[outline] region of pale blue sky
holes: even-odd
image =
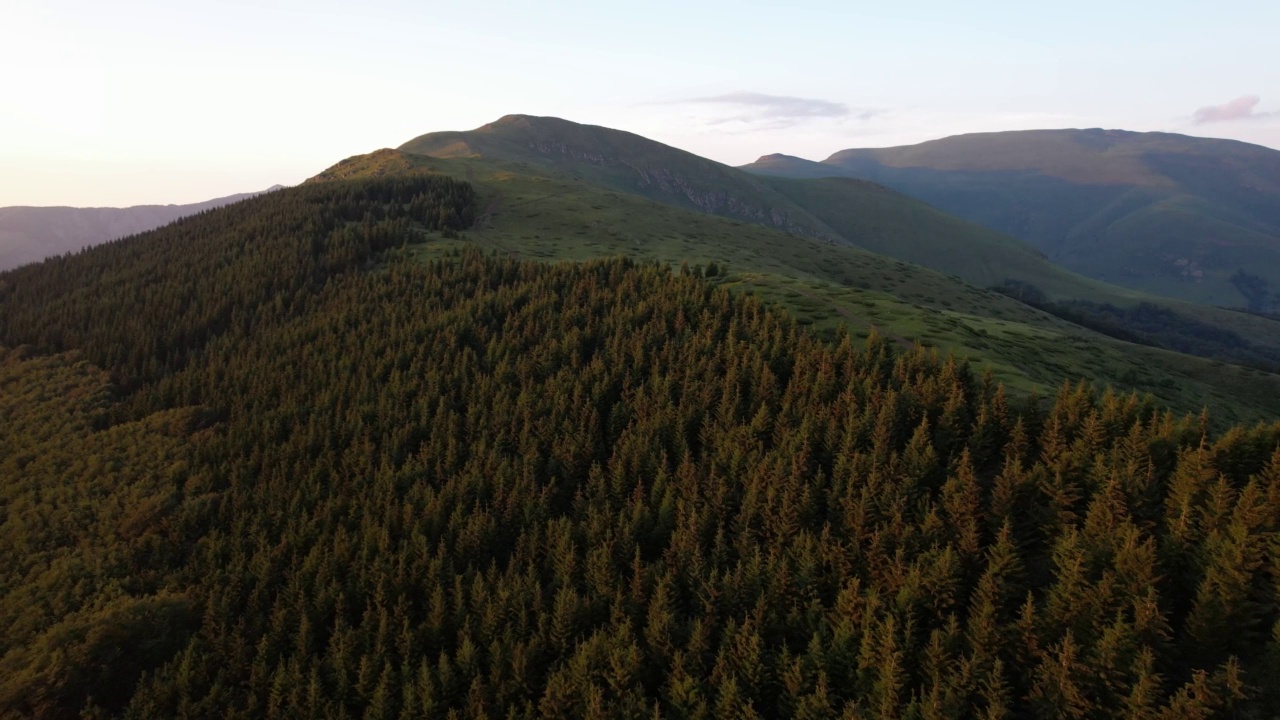
[[[962,132],[1050,127],[1114,127],[1235,138],[1280,148],[1280,3],[1260,0],[1205,2],[787,2],[443,2],[223,2],[203,4],[140,1],[0,0],[0,205],[108,205],[191,201],[300,181],[344,157],[399,144],[426,131],[473,128],[509,113],[544,114],[625,129],[728,163],[741,164],[773,151],[820,159],[842,148],[912,143]]]

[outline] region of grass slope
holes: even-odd
[[[744,169],[757,173],[802,178],[838,175],[867,179],[887,185],[956,215],[1027,241],[1069,269],[1106,282],[1194,302],[1274,311],[1280,307],[1280,152],[1247,143],[1160,133],[1093,130],[1030,131],[963,135],[905,147],[844,150],[819,163],[778,155],[766,156]],[[1262,281],[1242,284],[1232,278],[1242,270]]]
[[[556,118],[511,115],[472,131],[428,133],[403,144],[400,151],[443,158],[488,157],[560,170],[595,184],[639,195],[687,209],[739,219],[803,235],[835,241],[839,238],[830,228],[755,177],[718,163],[624,131],[575,123]]]
[[[736,291],[753,294],[787,309],[806,324],[827,332],[843,325],[858,337],[875,330],[905,346],[919,343],[953,353],[993,372],[998,379],[1017,391],[1051,393],[1067,378],[1080,378],[1153,395],[1183,413],[1208,407],[1225,422],[1253,421],[1280,415],[1280,376],[1118,341],[1066,322],[1004,296],[938,272],[855,248],[799,237],[752,224],[684,210],[592,184],[562,172],[485,157],[438,158],[387,150],[342,161],[315,180],[412,171],[434,172],[467,179],[476,186],[482,210],[477,226],[456,240],[431,233],[416,250],[425,258],[446,256],[465,244],[543,261],[578,260],[623,255],[673,264],[714,265],[728,270],[718,280]]]

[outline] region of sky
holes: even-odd
[[[967,132],[1070,127],[1102,127],[1232,138],[1280,149],[1280,3],[1259,0],[1016,2],[700,1],[584,2],[489,0],[439,2],[435,0],[146,2],[135,0],[0,0],[0,205],[118,206],[151,203],[184,203],[300,182],[343,158],[399,144],[425,132],[472,129],[510,113],[547,115],[628,130],[732,165],[777,151],[818,160],[844,148],[901,145]]]

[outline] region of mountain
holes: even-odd
[[[472,131],[430,133],[401,145],[400,152],[443,159],[477,157],[567,173],[569,177],[687,209],[719,215],[838,244],[852,245],[950,273],[983,287],[1001,284],[1011,279],[1032,284],[1055,297],[1097,297],[1109,294],[1104,287],[1059,268],[1028,244],[938,211],[918,201],[875,184],[819,180],[790,183],[754,175],[627,132],[576,123],[557,118],[511,115]]]
[[[423,172],[467,179],[477,191],[477,222],[461,239],[435,238],[414,248],[422,257],[446,259],[452,251],[477,247],[505,255],[549,261],[602,259],[622,255],[661,262],[673,267],[714,268],[715,281],[737,293],[753,294],[793,313],[800,322],[828,336],[842,329],[860,338],[879,331],[906,348],[917,342],[963,357],[1019,393],[1055,394],[1064,377],[1078,377],[1152,395],[1182,412],[1197,412],[1207,405],[1215,416],[1233,422],[1258,420],[1280,414],[1280,376],[1253,368],[1277,366],[1280,356],[1280,323],[1240,313],[1176,304],[1163,324],[1188,331],[1209,327],[1225,341],[1198,352],[1214,361],[1182,354],[1197,349],[1151,337],[1117,339],[1079,325],[1079,318],[1066,320],[989,289],[969,284],[954,276],[847,245],[787,234],[779,230],[676,207],[597,184],[553,167],[480,156],[438,158],[388,149],[344,160],[306,183],[310,185],[339,180],[376,179]],[[904,244],[912,240],[911,226],[879,215],[885,208],[873,205],[850,221],[901,229]],[[956,226],[973,227],[878,186],[862,183],[890,200],[903,199],[907,208],[942,217]]]
[[[510,115],[471,131],[430,133],[406,142],[398,149],[411,154],[442,158],[487,157],[560,170],[587,181],[682,207],[773,227],[800,235],[835,240],[837,235],[826,225],[752,175],[632,133],[550,117]]]
[[[1280,357],[1280,323],[1260,317],[1167,299],[1087,278],[1057,265],[1027,243],[954,216],[882,185],[831,178],[793,179],[751,175],[629,133],[552,118],[512,115],[473,131],[426,134],[400,146],[397,168],[412,158],[479,162],[511,174],[538,174],[647,198],[675,207],[723,216],[790,232],[780,243],[793,246],[801,236],[841,247],[858,247],[945,273],[982,288],[997,287],[1054,314],[1116,336],[1180,351],[1274,370]],[[610,196],[580,209],[577,218],[593,218],[617,203]],[[525,203],[543,203],[554,195],[551,190],[526,198]],[[392,162],[389,155],[357,162]],[[719,204],[695,203],[695,199],[715,197]],[[653,177],[667,178],[666,184],[654,185]]]
[[[1047,130],[960,135],[910,146],[840,151],[819,163],[783,155],[768,155],[742,169],[758,174],[802,178],[830,176],[856,177],[885,184],[947,212],[1026,241],[1069,270],[1113,284],[1200,303],[1244,307],[1257,312],[1280,311],[1280,151],[1240,142],[1170,134],[1091,129],[1087,130]]]
[[[0,276],[0,718],[242,718],[1058,717],[1269,718],[1280,700],[1280,574],[1280,430],[1276,376],[1112,341],[1004,296],[896,259],[660,203],[554,172],[483,157],[435,158],[387,150],[341,163],[315,180]],[[1136,357],[1135,374],[1200,368],[1199,391],[1221,390],[1232,373],[1253,383],[1239,401],[1272,421],[1217,430],[1214,415],[1174,413],[1149,396],[1096,390],[1063,367],[1050,402],[1005,387],[967,362],[905,341],[906,332],[969,335],[976,349],[1022,347],[1026,364]]]
[[[92,208],[15,206],[0,208],[0,271],[14,267],[157,228],[184,217],[253,197],[262,193],[244,193],[192,204],[178,205],[144,205],[121,208]],[[264,192],[269,192],[283,187],[276,185]]]

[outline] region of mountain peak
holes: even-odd
[[[578,123],[556,117],[519,114],[510,114],[470,131],[433,132],[416,138],[401,146],[400,150],[414,154],[446,158],[482,156],[500,159],[527,162],[534,160],[536,156],[550,153],[567,155],[599,163],[612,161],[628,152],[631,146],[641,141],[658,145],[627,132]]]
[[[773,153],[760,156],[756,161],[756,163],[762,163],[797,160],[801,160],[803,159],[796,156],[780,153]]]
[[[795,204],[746,173],[627,131],[573,122],[561,118],[511,114],[471,131],[430,133],[411,140],[398,148],[403,154],[444,158],[481,157],[501,162],[532,166],[589,180],[606,187],[695,210],[782,229],[795,234],[834,240],[835,233]]]
[[[577,123],[552,116],[540,116],[524,114],[507,114],[492,122],[484,125],[477,129],[478,131],[516,128],[521,129],[531,129],[539,126],[560,124],[565,125],[579,125]]]

